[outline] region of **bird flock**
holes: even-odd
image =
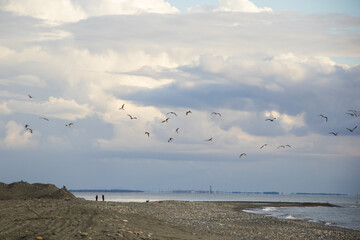
[[[176,112],[172,111],[171,111],[167,113],[166,114],[167,117],[163,120],[160,122],[163,124],[168,123],[169,120],[171,115],[175,117],[179,116]],[[349,110],[345,113],[352,117],[360,117],[360,111],[358,110]],[[285,145],[281,145],[277,146],[277,149],[280,149],[291,148],[291,145],[287,144]],[[33,129],[31,128],[29,124],[25,124],[25,130],[31,133],[32,134],[33,133]],[[277,120],[277,118],[275,117],[270,117],[265,119],[265,121],[273,122]],[[357,125],[351,128],[347,128],[345,129],[352,133],[357,129]],[[325,115],[324,114],[320,114],[318,115],[326,121],[324,122],[328,122],[329,118]],[[266,143],[262,145],[261,145],[259,149],[262,149],[266,147],[270,147],[273,145]],[[135,120],[139,119],[137,117],[133,115],[127,114],[127,115],[130,119],[131,120]],[[217,112],[212,112],[211,115],[219,117],[222,117],[221,113]],[[331,134],[334,136],[338,136],[339,132],[330,131],[329,134]],[[69,128],[75,124],[72,122],[70,122],[64,125]],[[239,154],[239,158],[241,158],[246,156],[248,155],[244,152],[243,152]],[[125,104],[122,104],[119,108],[119,110],[124,111],[125,111]],[[145,131],[144,133],[149,139],[151,134],[150,131]],[[204,140],[205,142],[209,142],[213,141],[213,137],[211,137]],[[169,143],[174,141],[174,137],[169,137],[167,141]],[[185,112],[185,116],[187,116],[193,112],[189,110]],[[39,118],[45,121],[51,121],[47,118],[45,117],[41,117]],[[179,128],[178,126],[175,130],[175,134],[179,134]],[[28,99],[33,99],[32,95],[28,94]]]

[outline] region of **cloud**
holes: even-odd
[[[44,20],[46,24],[55,25],[70,22],[76,22],[92,16],[117,15],[122,14],[156,13],[163,14],[168,14],[177,13],[180,11],[167,2],[162,0],[120,0],[122,1],[108,0],[91,1],[85,0],[60,0],[52,2],[44,0],[5,0],[0,3],[0,7],[6,11],[14,13],[21,16],[30,16],[39,19]]]
[[[6,125],[6,134],[5,138],[0,141],[3,149],[18,149],[36,147],[37,143],[36,137],[34,137],[34,135],[36,136],[38,132],[34,131],[31,133],[24,128],[25,127],[21,125],[14,121],[9,121]]]
[[[258,7],[253,3],[248,0],[219,0],[219,5],[217,9],[214,10],[217,11],[236,12],[246,12],[253,13],[264,12],[268,12],[272,11],[272,9],[267,7],[261,8]]]

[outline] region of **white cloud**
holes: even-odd
[[[51,24],[56,24],[64,22],[73,22],[78,21],[87,17],[87,14],[83,11],[79,5],[75,4],[70,0],[59,0],[55,1],[37,0],[9,0],[7,1],[3,1],[1,6],[4,10],[9,11],[22,16],[29,16],[40,19],[44,20]]]
[[[264,12],[268,12],[272,11],[272,9],[267,7],[261,8],[257,7],[255,4],[248,0],[219,0],[219,5],[217,9],[214,11],[219,11],[238,12],[247,12],[251,13]]]
[[[117,15],[128,14],[151,13],[168,14],[177,13],[180,11],[167,2],[162,0],[98,0],[94,1],[86,0],[58,0],[54,1],[40,0],[5,0],[0,5],[0,7],[6,11],[12,12],[21,16],[30,16],[39,19],[44,20],[46,24],[55,25],[70,22],[76,22],[87,18],[91,16]],[[43,36],[43,40],[45,39],[54,38],[53,36]],[[58,38],[59,33],[57,33],[55,37]]]
[[[8,149],[17,149],[35,147],[37,144],[37,140],[33,138],[35,137],[33,136],[37,134],[36,131],[31,132],[27,130],[23,126],[19,124],[14,121],[9,121],[6,125],[6,134],[5,138],[1,141],[2,143],[3,148]]]

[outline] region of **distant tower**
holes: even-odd
[[[210,187],[209,193],[212,194],[213,193],[211,184]]]

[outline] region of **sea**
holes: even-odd
[[[336,195],[310,195],[288,194],[244,194],[222,193],[204,194],[206,193],[159,193],[137,192],[71,192],[77,197],[95,201],[95,196],[98,195],[100,201],[103,194],[106,201],[119,202],[135,202],[158,201],[174,200],[185,201],[237,201],[270,202],[304,202],[327,203],[333,204],[340,207],[267,207],[242,210],[245,212],[264,215],[284,219],[294,220],[299,219],[305,220],[311,222],[317,222],[332,226],[336,226],[356,230],[360,230],[360,196]]]

